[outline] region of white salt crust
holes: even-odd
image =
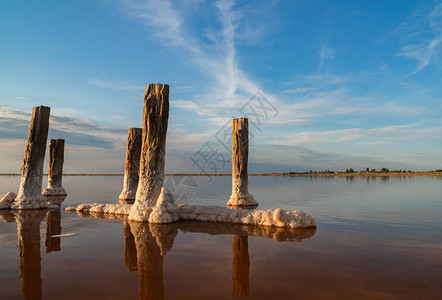
[[[12,192],[8,192],[0,197],[0,209],[20,209],[18,210],[27,209],[37,209],[48,208],[47,198],[41,195],[35,197],[32,199],[26,198],[22,193],[22,196],[16,194]]]
[[[9,209],[12,203],[15,199],[17,195],[18,194],[11,192],[9,192],[1,196],[0,197],[0,209]]]
[[[127,204],[83,204],[76,207],[68,207],[64,209],[68,211],[129,215],[129,220],[142,222],[157,223],[169,223],[180,220],[195,221],[203,221],[227,223],[238,224],[253,225],[270,226],[291,228],[308,227],[316,227],[316,222],[310,215],[301,211],[291,210],[283,210],[279,208],[272,210],[233,210],[225,207],[192,205],[182,205],[178,206],[174,203],[172,195],[166,192],[163,187],[156,206],[150,211],[145,210],[141,213],[134,213],[134,207]]]

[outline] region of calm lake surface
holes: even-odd
[[[103,219],[103,215],[83,216],[58,210],[29,212],[12,214],[4,211],[0,213],[0,299],[226,299],[240,297],[261,299],[442,299],[442,177],[331,177],[249,177],[249,189],[262,208],[299,209],[311,214],[318,223],[318,229],[285,232],[277,229],[188,222],[162,226],[136,223],[115,219]],[[227,203],[231,189],[231,177],[197,177],[193,178],[167,177],[167,186],[174,189],[177,202],[223,206]],[[118,203],[118,196],[122,188],[123,177],[64,177],[63,183],[68,195],[61,207],[85,203]],[[0,194],[18,190],[19,177],[0,177]],[[51,237],[58,234],[71,236]]]

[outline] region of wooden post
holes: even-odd
[[[254,199],[252,195],[249,194],[248,189],[248,172],[247,168],[248,162],[248,150],[249,146],[248,139],[248,118],[238,118],[232,120],[232,193],[227,204],[229,206],[257,206],[258,204]]]
[[[63,166],[64,160],[64,151],[65,139],[51,139],[49,145],[49,158],[48,181],[48,186],[44,189],[43,194],[45,196],[63,196],[68,195],[62,185]]]
[[[143,123],[142,142],[139,175],[139,180],[135,202],[132,206],[129,219],[139,221],[148,221],[150,213],[155,205],[163,187],[166,145],[166,137],[168,124],[169,110],[169,86],[166,84],[147,84],[144,96]]]
[[[130,128],[128,131],[127,145],[125,167],[123,189],[119,197],[119,202],[123,204],[130,204],[134,203],[139,179],[138,173],[140,164],[140,159],[142,139],[142,128]]]
[[[42,194],[43,167],[48,133],[49,123],[50,108],[43,106],[33,107],[33,111],[30,125],[22,172],[21,180],[18,194],[14,202],[11,207],[13,209],[35,209],[47,207],[46,198]]]

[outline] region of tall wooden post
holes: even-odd
[[[229,206],[257,206],[258,204],[253,197],[248,191],[248,150],[249,146],[248,127],[248,118],[238,118],[232,120],[232,193],[227,204]]]
[[[139,180],[135,202],[132,206],[129,219],[139,221],[147,221],[152,210],[155,205],[163,187],[166,145],[166,137],[168,124],[169,110],[169,86],[166,84],[147,84],[144,96],[143,123],[142,142],[139,175]]]
[[[139,180],[138,171],[139,171],[142,140],[142,128],[130,128],[128,131],[127,145],[125,167],[123,189],[119,197],[120,203],[125,204],[130,204],[134,203]]]
[[[27,143],[24,160],[20,185],[18,194],[14,202],[11,207],[13,209],[35,209],[47,207],[46,198],[42,194],[43,167],[49,126],[50,107],[39,106],[33,108]]]
[[[48,181],[48,186],[44,189],[43,194],[45,196],[63,196],[68,195],[62,185],[63,166],[64,160],[64,153],[65,139],[51,139],[49,145],[49,158]]]

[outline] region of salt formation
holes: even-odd
[[[248,150],[249,146],[248,131],[248,118],[238,118],[232,120],[232,193],[227,204],[229,206],[257,206],[258,204],[253,197],[248,191],[248,171],[247,167],[248,163]]]
[[[183,204],[178,207],[172,203],[173,199],[169,198],[168,193],[163,189],[156,206],[151,211],[155,211],[154,216],[150,219],[139,218],[133,221],[147,221],[155,223],[168,223],[179,220],[194,221],[202,221],[252,225],[258,225],[293,228],[306,227],[316,227],[316,222],[310,215],[301,211],[291,210],[283,210],[279,208],[275,210],[233,210],[228,208],[215,206],[185,205]],[[133,208],[129,205],[113,204],[96,204],[82,204],[76,207],[68,207],[64,209],[67,211],[73,211],[89,213],[101,213],[127,215],[132,213]],[[178,213],[178,219],[176,219],[176,210]]]
[[[123,215],[127,215],[130,213],[131,209],[131,205],[129,204],[108,204],[94,203],[92,204],[81,204],[76,207],[67,207],[66,206],[65,211],[80,211],[86,213],[101,213],[110,214]]]
[[[49,158],[48,181],[48,186],[44,189],[43,194],[45,196],[63,196],[68,195],[62,185],[63,166],[64,160],[64,151],[65,139],[51,139],[49,145]]]
[[[49,123],[50,108],[43,106],[33,107],[33,110],[25,153],[24,162],[22,169],[22,175],[18,194],[14,202],[11,207],[13,209],[34,209],[45,208],[47,207],[46,198],[42,194],[43,167],[48,133]]]
[[[156,205],[153,209],[149,217],[149,223],[171,223],[179,220],[178,213],[178,207],[175,202],[171,193],[167,193],[164,187],[161,189],[161,193],[159,197]]]
[[[138,173],[140,164],[140,156],[142,140],[142,128],[130,128],[128,131],[127,145],[125,167],[123,189],[119,197],[120,203],[125,204],[130,204],[134,203],[139,179]]]
[[[151,211],[156,205],[162,189],[164,181],[164,172],[167,128],[168,127],[169,107],[169,86],[165,84],[147,84],[144,95],[143,121],[142,142],[139,175],[139,180],[135,202],[132,207],[129,217],[130,220],[144,221],[148,221]]]
[[[279,208],[275,210],[267,209],[269,210],[232,210],[228,208],[215,206],[183,205],[179,206],[179,220],[205,221],[240,224],[269,226],[295,228],[302,227],[316,227],[316,221],[309,215],[301,211],[291,210],[283,210]]]
[[[17,194],[12,192],[9,192],[1,196],[0,197],[0,209],[9,209],[11,205],[14,201],[17,196]]]

